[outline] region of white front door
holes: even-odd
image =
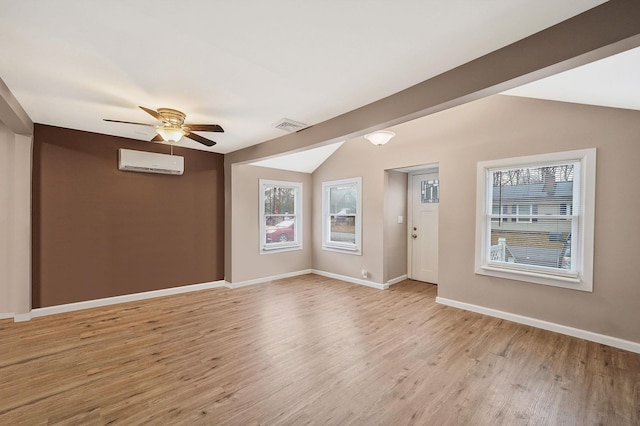
[[[411,256],[411,279],[437,284],[438,280],[438,218],[439,186],[438,173],[412,174],[412,220],[410,224]]]

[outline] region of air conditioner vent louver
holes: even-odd
[[[309,127],[309,125],[289,119],[284,118],[273,124],[273,126],[281,130],[293,133],[303,129]]]

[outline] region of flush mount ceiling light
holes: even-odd
[[[171,142],[178,142],[182,137],[185,133],[182,127],[178,125],[169,124],[167,125],[160,126],[156,128],[156,131],[164,141]]]
[[[380,147],[390,141],[389,140],[395,136],[395,133],[391,131],[378,131],[363,136],[373,144]]]

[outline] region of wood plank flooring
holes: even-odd
[[[34,319],[24,323],[0,320],[0,425],[74,424],[302,425],[640,425],[640,355],[554,333],[436,304],[436,286],[406,280],[384,292],[314,275],[307,275],[234,290],[215,289]]]

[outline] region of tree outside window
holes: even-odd
[[[260,224],[261,246],[261,251],[287,250],[301,248],[302,244],[301,226],[302,216],[301,200],[302,184],[295,182],[260,180],[261,196],[261,220]]]
[[[355,178],[323,183],[323,249],[330,250],[351,252],[356,254],[360,254],[361,228],[361,178]]]

